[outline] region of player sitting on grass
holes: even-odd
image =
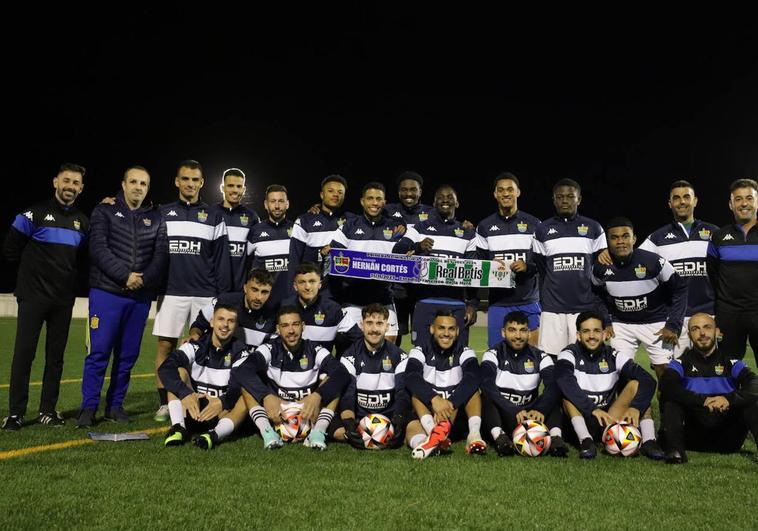
[[[530,333],[527,314],[520,311],[512,311],[505,316],[501,332],[503,340],[484,353],[481,366],[482,380],[481,384],[484,424],[494,440],[496,452],[502,456],[515,454],[511,435],[517,424],[529,419],[548,424],[551,436],[550,455],[564,457],[568,454],[568,449],[562,438],[561,424],[560,391],[554,381],[554,364],[551,357],[528,343]],[[544,393],[538,397],[541,380],[545,385]]]
[[[559,354],[556,366],[556,381],[565,398],[563,402],[565,414],[569,417],[580,444],[580,458],[591,459],[597,455],[595,443],[601,439],[604,427],[620,421],[627,422],[639,427],[642,435],[641,453],[647,457],[656,460],[664,459],[665,455],[655,439],[655,429],[650,410],[650,404],[656,389],[656,383],[652,376],[634,362],[633,355],[619,353],[603,342],[604,332],[601,316],[593,310],[579,313],[576,321],[577,342],[568,346]]]
[[[329,434],[337,441],[345,441],[359,449],[365,449],[364,442],[357,428],[356,413],[358,421],[365,416],[376,413],[384,415],[391,419],[394,435],[386,446],[397,447],[402,444],[406,424],[410,414],[410,398],[405,388],[404,373],[407,362],[407,355],[395,344],[384,339],[389,327],[389,311],[384,305],[375,303],[363,306],[361,328],[364,336],[349,347],[339,360],[351,375],[351,380],[339,403],[340,416],[333,421],[329,429]]]
[[[158,373],[168,392],[168,407],[172,426],[165,439],[165,446],[176,446],[184,444],[188,438],[188,432],[203,432],[192,440],[194,444],[203,449],[211,449],[230,434],[245,418],[246,409],[238,388],[229,385],[231,369],[234,363],[248,354],[245,342],[234,337],[237,321],[237,308],[216,304],[210,323],[211,330],[196,340],[189,341],[171,353],[158,369]]]
[[[467,432],[466,452],[470,454],[483,454],[487,446],[481,436],[481,398],[478,390],[480,379],[478,360],[474,351],[458,342],[459,328],[454,314],[449,310],[438,310],[429,328],[430,336],[426,343],[415,347],[410,351],[406,372],[406,385],[412,396],[413,407],[419,420],[413,420],[407,425],[406,440],[412,449],[412,457],[423,459],[449,447],[452,439],[462,439]]]
[[[234,379],[242,386],[242,394],[250,416],[263,437],[264,449],[274,449],[282,446],[281,438],[272,426],[282,422],[282,402],[300,402],[302,419],[314,424],[303,444],[307,447],[326,450],[326,432],[333,418],[340,394],[349,380],[349,374],[328,351],[309,340],[302,338],[304,323],[299,309],[295,306],[283,305],[277,313],[277,325],[278,337],[272,338],[271,342],[262,345],[251,355],[234,369]]]

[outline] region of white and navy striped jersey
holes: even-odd
[[[253,227],[248,234],[247,253],[250,258],[250,268],[264,268],[274,276],[274,283],[267,305],[277,309],[283,300],[292,294],[292,284],[287,282],[289,266],[290,240],[293,229],[293,221],[285,219],[276,223],[267,218]]]
[[[234,338],[221,348],[214,347],[212,343],[212,333],[205,333],[198,341],[189,341],[171,353],[158,369],[158,374],[165,388],[181,400],[193,392],[201,393],[213,397],[220,397],[225,410],[231,409],[239,397],[239,387],[230,385],[231,372],[233,365],[240,363],[246,359],[250,353],[243,341]],[[189,372],[192,390],[181,380],[178,368],[183,368]]]
[[[479,387],[480,376],[478,360],[474,351],[466,346],[457,343],[449,349],[443,351],[432,338],[422,346],[416,346],[409,352],[408,363],[406,369],[406,385],[411,394],[429,406],[433,398],[438,395],[450,401],[456,409],[466,404]]]
[[[525,212],[517,211],[513,216],[504,217],[496,213],[482,220],[477,227],[477,234],[476,245],[479,258],[483,260],[501,260],[507,262],[522,260],[527,264],[528,268],[526,272],[515,274],[515,288],[511,289],[501,288],[489,288],[489,306],[504,306],[523,305],[539,301],[539,293],[537,284],[536,267],[533,263],[532,250],[535,231],[541,223],[539,219]]]
[[[608,409],[615,399],[619,390],[619,381],[637,380],[638,389],[631,405],[643,413],[649,408],[657,383],[647,372],[634,362],[633,355],[623,354],[604,344],[595,352],[590,352],[579,343],[568,345],[559,355],[556,364],[556,381],[563,395],[585,416],[589,417],[594,409]]]
[[[706,258],[708,246],[711,236],[718,230],[718,226],[695,219],[688,232],[683,224],[674,222],[664,226],[650,234],[647,238],[638,248],[655,253],[667,260],[688,285],[688,292],[686,317],[696,313],[703,312],[713,315],[714,311],[714,291],[707,274]]]
[[[201,309],[191,327],[200,329],[204,333],[210,330],[210,321],[217,303],[237,308],[237,327],[235,331],[235,336],[243,340],[248,347],[254,348],[264,343],[276,332],[276,312],[265,306],[259,310],[253,310],[248,307],[243,292],[232,292],[223,294]]]
[[[404,224],[409,228],[419,223],[428,219],[429,214],[435,209],[431,206],[419,203],[409,209],[402,203],[397,203],[390,203],[385,205],[384,212],[385,216],[391,218]]]
[[[189,204],[182,201],[177,201],[160,207],[166,227],[169,250],[168,271],[165,294],[179,296],[214,297],[221,293],[231,291],[231,278],[227,228],[220,211],[202,202]]]
[[[309,340],[331,352],[338,330],[344,316],[341,306],[329,298],[319,294],[309,305],[302,304],[297,296],[285,300],[282,305],[293,305],[299,308],[304,324],[303,338]]]
[[[355,251],[390,254],[395,244],[406,234],[406,225],[401,221],[397,221],[391,218],[381,217],[375,221],[368,220],[364,214],[350,219],[334,234],[334,238],[331,243],[332,248],[338,249],[342,248]],[[393,301],[389,283],[381,280],[343,278],[344,288],[336,299],[343,304],[351,304],[362,306],[373,303],[388,305]]]
[[[221,213],[227,228],[229,247],[231,275],[231,291],[241,289],[245,279],[246,271],[245,265],[247,258],[246,250],[247,246],[248,234],[251,228],[260,221],[258,214],[254,211],[240,204],[233,208],[227,208],[221,203],[214,205]]]
[[[380,413],[390,417],[397,411],[406,411],[410,406],[410,398],[405,387],[404,373],[407,363],[407,354],[393,343],[386,341],[377,351],[369,351],[362,337],[345,350],[340,361],[350,375],[351,380],[341,402],[346,408],[355,412],[358,418],[374,413]]]
[[[591,273],[593,257],[606,248],[605,234],[600,224],[592,219],[577,215],[572,218],[554,216],[543,222],[536,230],[533,244],[534,258],[540,274],[540,294],[543,311],[554,313],[576,313],[596,309],[597,297],[592,290]]]
[[[504,340],[484,353],[481,364],[482,381],[481,388],[484,395],[505,410],[519,411],[523,409],[535,409],[547,416],[556,406],[560,398],[560,393],[554,383],[554,364],[552,358],[539,349],[530,345],[519,351],[514,350]],[[545,392],[538,399],[539,387],[544,380]]]
[[[666,322],[666,327],[678,334],[681,330],[687,305],[687,285],[668,262],[657,254],[636,248],[631,255],[622,262],[614,257],[614,265],[606,266],[598,262],[593,265],[593,281],[596,285],[603,286],[607,293],[606,304],[614,322],[638,324],[648,324]]]

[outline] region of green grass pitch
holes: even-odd
[[[0,459],[0,529],[78,528],[97,529],[131,528],[198,529],[386,529],[581,528],[758,529],[758,464],[755,442],[750,437],[741,454],[723,456],[690,452],[690,463],[676,468],[640,457],[623,459],[602,455],[590,462],[580,461],[574,449],[569,458],[499,458],[492,452],[482,457],[466,456],[460,443],[453,446],[453,455],[415,462],[407,449],[382,452],[359,452],[345,445],[331,444],[323,454],[297,445],[274,452],[264,452],[258,435],[231,440],[207,454],[191,446],[164,449],[161,434],[148,441],[89,444]],[[0,432],[0,453],[82,439],[87,435],[72,426],[80,398],[80,383],[62,383],[59,407],[69,421],[59,430],[33,424],[16,433]],[[151,419],[158,403],[152,378],[133,378],[125,409],[134,417],[129,431],[161,427]],[[15,320],[0,318],[0,413],[5,417]],[[84,353],[84,320],[73,321],[63,379],[80,379]],[[147,332],[134,374],[153,373],[155,339]],[[484,350],[485,328],[474,328],[471,345],[480,353]],[[31,386],[28,418],[34,418],[41,387]],[[31,381],[40,382],[44,355],[41,342]],[[102,422],[94,431],[127,431],[116,424]],[[745,359],[755,367],[751,352]]]

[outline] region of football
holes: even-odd
[[[604,430],[603,437],[603,441],[607,453],[627,457],[635,455],[639,450],[641,443],[641,434],[639,430],[631,424],[624,422],[619,422],[609,426]]]
[[[310,431],[310,423],[303,420],[301,412],[302,404],[295,402],[282,402],[281,407],[283,421],[275,427],[284,442],[298,442],[304,440]]]
[[[358,431],[361,435],[364,442],[364,446],[368,449],[381,449],[385,447],[387,443],[394,435],[394,429],[389,418],[380,414],[369,414],[361,419],[358,426]]]
[[[515,429],[512,437],[515,448],[520,455],[527,457],[535,457],[545,454],[550,447],[551,439],[547,425],[534,420],[526,420],[518,425]]]

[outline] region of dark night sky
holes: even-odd
[[[331,12],[295,9],[211,12],[178,6],[133,8],[114,12],[84,7],[48,12],[43,22],[32,12],[9,12],[5,23],[17,30],[3,35],[6,135],[10,140],[3,169],[2,226],[7,228],[16,212],[53,192],[50,183],[60,161],[80,162],[89,169],[80,205],[87,213],[102,196],[115,192],[124,168],[133,162],[147,166],[153,176],[152,199],[160,203],[176,199],[173,179],[176,162],[186,157],[199,159],[206,167],[206,201],[217,201],[216,184],[224,167],[239,166],[247,172],[249,193],[258,211],[263,187],[276,181],[290,188],[293,218],[317,198],[319,180],[329,173],[340,172],[350,181],[347,205],[356,209],[359,186],[372,179],[390,184],[402,169],[416,169],[428,180],[423,200],[430,203],[433,187],[449,181],[458,187],[462,216],[476,222],[495,208],[489,191],[492,176],[510,169],[522,179],[521,208],[543,218],[551,215],[550,186],[557,178],[572,177],[584,185],[583,213],[602,221],[621,213],[633,218],[641,235],[669,220],[665,202],[670,181],[686,177],[694,182],[701,198],[697,216],[721,224],[729,222],[726,187],[733,178],[758,175],[758,18],[735,12],[720,18],[709,12],[693,19],[650,14],[576,13],[456,12],[409,12],[404,8],[350,8]]]

